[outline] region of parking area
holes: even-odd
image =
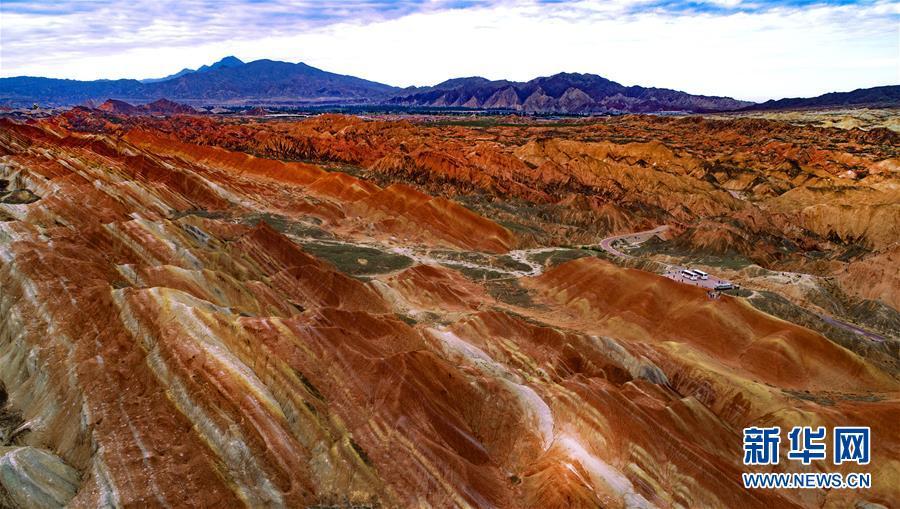
[[[733,285],[730,281],[718,278],[710,274],[707,279],[702,279],[692,280],[682,272],[686,269],[683,267],[672,267],[662,275],[666,277],[683,284],[700,287],[709,290],[713,290],[724,285]]]

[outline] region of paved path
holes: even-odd
[[[829,324],[849,331],[865,337],[876,342],[885,342],[885,337],[871,332],[849,323],[841,321],[831,316],[823,314],[816,313],[819,318]]]
[[[615,256],[625,258],[632,258],[634,257],[620,251],[613,246],[614,242],[623,241],[632,244],[640,244],[656,235],[665,231],[669,228],[666,224],[650,230],[649,230],[604,238],[599,244],[600,248]]]

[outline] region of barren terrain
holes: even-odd
[[[900,225],[900,134],[888,128],[825,127],[781,119],[625,116],[570,120],[491,117],[376,118],[330,115],[301,118],[124,115],[80,108],[28,123],[0,118],[0,170],[4,184],[0,229],[0,389],[0,505],[142,506],[275,507],[852,507],[867,503],[890,506],[900,500]],[[740,482],[742,427],[868,425],[874,434],[871,490],[745,490]],[[670,266],[696,266],[741,287],[715,300],[704,289],[663,277]],[[786,461],[781,471],[812,468]],[[852,465],[822,465],[829,470],[853,471]]]

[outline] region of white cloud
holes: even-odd
[[[886,1],[873,4],[698,13],[637,9],[641,1],[619,0],[612,2],[583,1],[572,4],[524,4],[513,2],[463,9],[428,9],[358,22],[338,13],[325,24],[311,25],[299,20],[267,21],[274,11],[238,16],[245,28],[235,27],[233,5],[215,13],[199,10],[193,16],[180,18],[161,14],[140,25],[107,11],[112,29],[94,33],[91,40],[77,41],[77,35],[92,14],[51,17],[36,24],[34,16],[4,13],[2,23],[3,46],[0,67],[3,76],[29,74],[83,79],[162,76],[186,67],[195,67],[232,53],[245,60],[261,58],[300,61],[328,70],[402,86],[432,84],[451,77],[476,75],[521,80],[563,71],[596,73],[625,84],[667,87],[691,92],[759,100],[773,97],[817,95],[829,91],[900,83],[900,4]],[[52,36],[63,31],[72,36],[61,44]],[[18,44],[11,48],[5,43],[10,33]]]

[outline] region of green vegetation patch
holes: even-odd
[[[495,258],[493,265],[511,271],[531,271],[531,266],[513,258],[508,255],[503,255]]]
[[[405,256],[386,252],[373,248],[348,244],[340,244],[308,242],[301,244],[304,250],[317,257],[328,261],[344,273],[355,276],[366,276],[386,273],[404,269],[413,265],[413,260]]]
[[[485,281],[511,277],[504,273],[488,269],[467,267],[448,263],[442,263],[441,265],[459,272],[468,278],[475,281]]]
[[[505,275],[499,271],[528,271],[531,267],[507,255],[494,255],[485,253],[466,251],[435,250],[430,253],[437,258],[442,260],[463,262],[478,265],[485,267],[483,272],[496,272],[489,269],[498,269],[496,273],[501,276]],[[459,265],[455,265],[447,262],[447,266],[463,272],[466,270],[477,271],[480,269],[468,269]]]
[[[332,235],[319,227],[321,220],[315,217],[309,216],[300,221],[294,220],[281,215],[269,213],[254,213],[245,215],[241,219],[242,223],[252,226],[257,224],[263,222],[280,233],[301,237],[308,237],[320,239],[331,238]]]
[[[532,299],[528,290],[522,287],[517,279],[507,279],[489,280],[485,286],[489,294],[497,300],[511,305],[530,308],[536,306]]]
[[[361,179],[367,179],[371,176],[369,171],[365,168],[356,165],[339,163],[324,163],[320,161],[311,161],[303,161],[308,163],[317,165],[330,172],[339,172],[348,174]]]
[[[231,218],[230,212],[223,210],[214,210],[192,209],[173,212],[172,218],[176,220],[188,216],[193,216],[211,219],[227,219]]]

